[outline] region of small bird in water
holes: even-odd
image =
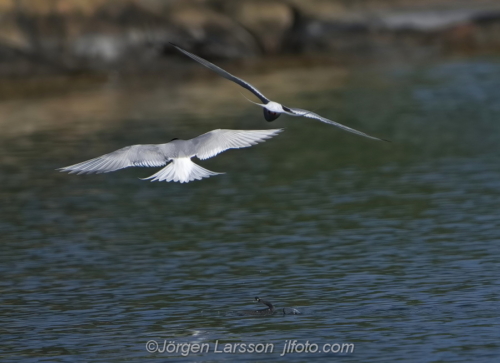
[[[267,306],[267,308],[255,310],[244,310],[236,312],[238,315],[257,316],[265,316],[277,314],[288,315],[297,315],[302,314],[297,309],[291,308],[276,309],[272,303],[266,300],[255,297],[255,301],[263,304]]]
[[[259,316],[266,315],[273,315],[275,312],[275,308],[272,303],[266,300],[260,299],[259,297],[255,297],[255,301],[263,304],[267,306],[268,308],[256,310],[245,310],[241,312],[244,315],[261,315]]]
[[[283,113],[292,116],[300,116],[315,119],[320,121],[340,128],[346,131],[375,140],[388,141],[388,140],[375,137],[333,121],[323,117],[313,112],[307,110],[296,108],[287,107],[279,103],[270,100],[260,91],[249,83],[233,75],[219,67],[208,61],[187,51],[172,43],[169,43],[178,50],[187,56],[223,77],[237,84],[251,92],[261,100],[263,104],[256,103],[249,100],[251,102],[263,108],[264,116],[267,121],[271,122],[275,120]]]
[[[136,145],[128,146],[93,159],[58,169],[62,172],[82,174],[89,173],[106,173],[129,167],[152,167],[167,166],[144,180],[175,182],[185,183],[223,173],[212,172],[192,162],[191,158],[195,156],[202,160],[210,158],[226,150],[249,147],[277,135],[283,129],[255,130],[232,130],[216,129],[189,140],[174,139],[166,144]]]

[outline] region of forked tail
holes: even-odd
[[[175,158],[168,165],[153,175],[142,180],[161,181],[187,183],[194,180],[199,180],[223,173],[212,172],[192,162],[190,158]]]

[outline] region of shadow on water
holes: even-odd
[[[343,359],[354,361],[488,361],[500,354],[497,333],[499,284],[494,272],[498,269],[500,232],[498,217],[500,168],[498,164],[500,65],[497,59],[481,60],[470,59],[425,66],[370,67],[339,70],[280,70],[273,76],[248,75],[247,79],[287,105],[307,108],[361,130],[393,140],[391,145],[363,139],[315,121],[282,117],[270,125],[263,120],[261,112],[242,98],[234,84],[214,78],[190,81],[175,88],[162,82],[142,85],[107,84],[62,96],[0,102],[4,132],[0,142],[1,250],[0,254],[3,354],[6,359],[69,361],[81,356],[87,361],[119,361],[159,356],[185,358],[179,353],[147,353],[145,345],[148,340],[210,343],[210,353],[196,354],[198,360],[230,359],[235,356],[213,353],[214,342],[274,343],[275,352],[266,354],[237,353],[240,359],[278,360],[287,339],[320,344],[355,343],[354,354],[342,354]],[[149,183],[137,179],[153,174],[156,169],[137,168],[104,175],[77,176],[57,173],[54,169],[104,154],[129,144],[166,142],[174,137],[189,138],[215,128],[258,128],[286,127],[282,135],[250,149],[229,151],[199,165],[228,174],[189,184]],[[264,296],[280,307],[297,307],[303,314],[246,319],[223,313],[245,307],[254,295]],[[331,359],[339,353],[288,354],[283,359],[301,361],[310,356]]]

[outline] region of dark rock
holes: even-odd
[[[221,7],[225,12],[249,31],[257,40],[264,53],[273,54],[279,53],[282,49],[286,35],[292,27],[294,22],[294,13],[292,7],[283,1],[277,0],[241,0],[243,1],[225,2],[225,6]]]
[[[321,53],[337,56],[341,54],[361,56],[380,54],[384,56],[392,52],[412,53],[416,50],[434,53],[455,51],[500,50],[500,3],[483,0],[459,3],[447,0],[422,0],[417,2],[408,0],[209,0],[85,0],[47,1],[43,0],[18,1],[0,0],[0,74],[37,72],[69,72],[93,70],[142,72],[166,68],[165,60],[174,54],[169,42],[177,43],[207,59],[225,58],[230,59],[282,53]]]
[[[224,14],[212,10],[204,5],[194,4],[186,4],[182,3],[171,6],[168,10],[168,22],[177,28],[177,33],[173,42],[180,44],[202,56],[210,59],[221,58],[236,58],[254,56],[258,53],[258,46],[253,36],[246,30],[236,22]]]

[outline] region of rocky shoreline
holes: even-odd
[[[445,0],[411,2],[407,0],[191,0],[89,0],[85,1],[71,0],[50,1],[42,0],[0,0],[0,76],[5,76],[115,71],[137,73],[161,70],[175,54],[168,42],[174,42],[208,59],[231,59],[289,55],[323,55],[338,57],[349,55],[365,57],[399,54],[438,54],[446,52],[498,52],[500,48],[500,3],[496,1],[480,0],[474,2]]]

